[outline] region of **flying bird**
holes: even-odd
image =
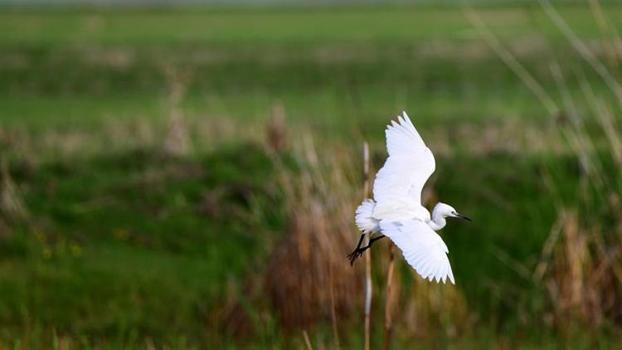
[[[394,121],[385,130],[388,157],[383,167],[378,171],[373,186],[373,199],[365,199],[355,211],[355,222],[362,233],[356,248],[349,256],[351,264],[376,241],[386,236],[401,250],[404,257],[410,266],[415,269],[420,276],[427,280],[446,283],[447,278],[451,283],[455,282],[448,256],[448,248],[441,238],[436,232],[446,226],[446,218],[459,218],[471,221],[468,217],[460,214],[450,205],[438,202],[431,213],[421,204],[421,195],[424,185],[435,170],[435,158],[415,128],[405,111]],[[366,234],[370,239],[366,247],[361,247]]]

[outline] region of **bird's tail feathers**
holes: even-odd
[[[361,231],[365,233],[375,232],[379,230],[378,220],[373,218],[373,213],[376,203],[371,199],[365,199],[359,206],[356,210],[355,215],[355,220],[356,224]]]

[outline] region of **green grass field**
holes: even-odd
[[[283,102],[294,118],[324,122],[346,119],[361,123],[372,121],[376,127],[383,123],[386,112],[416,105],[415,112],[427,120],[478,120],[508,118],[542,119],[542,109],[533,103],[533,96],[487,45],[465,17],[461,8],[407,7],[403,8],[351,8],[296,10],[165,10],[92,11],[4,11],[0,16],[0,45],[3,51],[0,105],[8,122],[48,125],[53,122],[82,124],[97,123],[107,118],[130,118],[144,115],[161,116],[163,102],[169,89],[165,69],[172,66],[188,75],[188,95],[184,102],[191,114],[262,119],[276,99]],[[548,63],[560,62],[572,84],[574,70],[585,65],[556,28],[537,6],[513,8],[485,8],[478,11],[493,33],[522,60],[548,89],[556,90]],[[581,38],[598,41],[599,29],[585,7],[561,7],[561,12]],[[622,8],[614,6],[606,10],[613,22],[622,16]],[[584,69],[589,79],[595,79],[589,69]]]
[[[596,326],[563,333],[546,321],[547,287],[532,278],[546,242],[563,206],[594,214],[596,227],[607,227],[610,214],[598,201],[602,192],[582,189],[582,171],[574,150],[557,131],[555,120],[511,69],[504,64],[458,6],[380,7],[117,9],[4,9],[0,14],[0,159],[3,163],[0,218],[0,344],[15,348],[214,348],[303,348],[301,331],[282,328],[272,306],[251,286],[264,275],[275,248],[291,231],[291,202],[280,177],[303,178],[310,159],[301,160],[297,150],[307,134],[315,138],[320,157],[342,152],[360,167],[360,141],[371,140],[375,168],[381,166],[383,128],[390,118],[405,108],[438,155],[433,186],[438,197],[474,217],[474,224],[449,226],[443,236],[450,248],[454,272],[468,312],[468,327],[456,334],[444,330],[454,321],[438,316],[441,329],[417,337],[396,319],[395,348],[453,347],[515,346],[517,337],[527,347],[614,347],[620,336],[617,313]],[[591,134],[598,134],[597,114],[584,96],[587,88],[619,116],[614,95],[539,6],[488,6],[474,9],[503,45],[510,50],[561,107],[571,98]],[[608,51],[622,27],[622,7],[609,3],[604,10],[612,26],[604,30],[586,5],[558,6],[559,13],[613,73],[619,79],[620,57]],[[264,128],[275,108],[285,110],[292,147],[277,157],[263,146]],[[185,118],[191,150],[179,157],[163,151],[171,116],[177,112]],[[360,309],[347,315],[339,330],[344,348],[361,345]],[[603,137],[595,136],[602,174],[619,190],[616,168]],[[250,315],[252,329],[240,341],[238,323],[225,316],[231,302]],[[321,321],[308,330],[314,344],[331,344],[330,322]],[[405,301],[417,279],[402,262],[399,268]],[[382,318],[375,319],[374,346],[381,347]],[[346,174],[352,186],[361,184],[358,174]],[[373,313],[383,314],[381,292]],[[554,74],[556,65],[565,79],[562,85]],[[378,272],[375,281],[381,291],[384,277]],[[352,246],[358,237],[352,224]]]

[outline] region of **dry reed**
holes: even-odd
[[[590,0],[590,6],[596,22],[604,37],[613,36],[613,41],[602,41],[608,64],[603,63],[597,53],[578,37],[573,30],[548,0],[539,0],[543,11],[580,56],[605,84],[615,98],[615,105],[607,105],[602,98],[596,96],[584,75],[580,74],[583,99],[578,99],[572,95],[558,63],[551,64],[551,71],[561,95],[561,103],[557,103],[543,87],[499,41],[473,10],[466,12],[474,25],[497,54],[538,98],[551,115],[558,116],[558,125],[563,145],[574,153],[581,170],[576,185],[578,193],[573,203],[564,202],[559,195],[558,185],[553,181],[545,181],[558,211],[558,216],[543,247],[541,257],[533,273],[534,280],[548,292],[548,304],[544,313],[545,322],[563,332],[576,326],[596,328],[606,323],[622,324],[622,265],[619,258],[622,247],[622,217],[620,205],[621,190],[617,175],[622,171],[622,141],[619,135],[614,110],[622,110],[622,85],[610,69],[618,67],[622,51],[620,37],[603,12],[598,0]],[[597,118],[591,120],[580,114],[585,104]],[[607,170],[604,164],[609,162],[615,165],[615,170]],[[594,133],[594,123],[599,127]]]
[[[322,321],[334,323],[335,319],[346,320],[352,317],[360,291],[360,283],[356,275],[356,270],[350,267],[344,255],[351,249],[352,239],[352,217],[355,191],[347,174],[351,174],[352,164],[346,153],[340,152],[319,155],[310,137],[305,137],[297,154],[302,158],[301,169],[294,173],[285,169],[281,175],[281,182],[287,197],[290,219],[289,227],[283,240],[279,243],[271,256],[265,279],[266,292],[284,330],[307,329]]]
[[[282,152],[287,147],[287,139],[286,118],[285,109],[282,103],[275,103],[272,108],[271,116],[266,126],[266,138],[269,149],[275,152]]]
[[[596,328],[603,325],[605,321],[617,323],[622,322],[622,266],[619,259],[621,251],[620,232],[615,242],[605,242],[604,235],[598,226],[588,228],[582,223],[576,210],[564,210],[560,214],[549,243],[543,251],[543,257],[534,276],[542,283],[547,290],[551,307],[547,313],[546,322],[560,331],[571,330],[578,326]]]
[[[371,249],[366,252],[364,259],[365,263],[365,288],[364,311],[364,349],[369,350],[371,343],[371,312],[373,288],[371,276]],[[371,188],[371,177],[369,145],[366,141],[363,145],[363,175],[364,181],[363,198],[370,198]],[[363,246],[369,245],[370,239],[370,235],[365,235]]]
[[[397,301],[396,285],[394,285],[394,273],[395,269],[394,244],[390,241],[388,248],[388,253],[389,259],[386,278],[385,298],[384,327],[383,349],[388,350],[390,347],[393,329],[392,318],[393,309]]]
[[[186,92],[190,76],[189,72],[182,72],[178,69],[172,66],[167,66],[163,69],[167,79],[169,90],[169,124],[168,133],[165,139],[164,147],[164,151],[168,154],[175,156],[184,156],[189,152],[190,146],[190,140],[186,123],[182,109],[180,105]]]
[[[3,158],[0,161],[0,216],[9,222],[19,220],[25,218],[27,215],[27,211],[18,189],[11,176],[9,169],[8,161]]]

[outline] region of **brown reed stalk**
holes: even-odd
[[[302,333],[303,333],[303,337],[305,345],[307,350],[313,350],[312,345],[310,341],[310,339],[306,330],[303,330]]]
[[[25,218],[27,214],[26,208],[23,202],[18,189],[11,176],[9,169],[8,160],[3,157],[0,160],[0,219],[4,216],[5,219],[11,221]]]
[[[334,279],[332,266],[329,266],[330,282],[330,288],[331,310],[331,319],[333,335],[335,343],[335,349],[340,349],[340,344],[338,328],[338,323],[336,309],[334,289]]]
[[[394,245],[391,241],[388,246],[389,258],[389,263],[387,273],[387,277],[385,297],[385,310],[384,329],[383,350],[389,350],[392,336],[392,311],[395,300],[395,292],[393,282],[393,278],[395,266],[394,251]]]
[[[267,144],[271,151],[278,153],[284,150],[287,145],[287,136],[286,115],[284,106],[280,101],[273,104],[270,118],[265,128]]]
[[[365,290],[364,313],[364,350],[370,350],[371,318],[370,318],[372,299],[372,291],[371,268],[371,250],[368,250],[365,255]],[[364,181],[364,198],[368,198],[370,194],[370,161],[369,146],[367,142],[364,142],[363,147],[364,165],[363,169]],[[364,246],[369,245],[369,235],[365,235]]]
[[[190,146],[190,140],[188,128],[181,104],[186,94],[190,76],[189,72],[185,72],[181,71],[175,67],[170,65],[164,67],[164,71],[169,87],[168,103],[169,105],[169,125],[164,145],[164,149],[166,153],[175,156],[183,156],[188,153]]]

